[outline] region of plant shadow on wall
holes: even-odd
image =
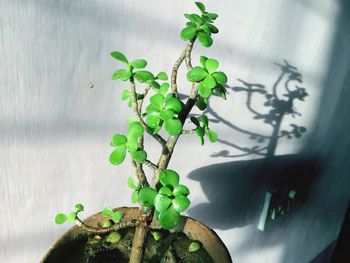
[[[302,156],[298,154],[275,156],[278,140],[283,138],[296,139],[300,138],[306,131],[305,127],[290,123],[289,130],[282,129],[282,123],[288,116],[297,117],[301,115],[294,106],[296,101],[303,101],[309,95],[302,86],[302,76],[297,69],[285,60],[282,64],[274,64],[280,68],[280,74],[269,91],[263,84],[252,83],[239,79],[241,86],[229,88],[233,93],[244,92],[246,96],[246,107],[252,113],[254,121],[263,123],[271,127],[271,134],[262,134],[244,129],[226,120],[218,114],[208,105],[204,113],[208,115],[211,121],[223,124],[231,129],[244,135],[254,142],[254,146],[248,147],[238,145],[236,141],[230,141],[219,139],[217,141],[233,149],[235,153],[225,150],[212,154],[212,157],[218,157],[235,158],[249,156],[259,156],[263,158],[252,160],[242,160],[212,165],[194,170],[189,174],[189,178],[200,182],[202,188],[210,203],[199,204],[190,209],[189,214],[201,219],[213,228],[222,229],[229,229],[235,227],[239,227],[258,222],[265,193],[280,188],[285,188],[295,179],[303,184],[302,188],[307,189],[318,170],[319,163],[317,158]],[[263,96],[264,102],[261,107],[254,105],[254,96]],[[260,108],[267,108],[266,113],[261,113]]]

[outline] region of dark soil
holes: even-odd
[[[111,243],[106,240],[108,235],[97,235],[81,236],[76,239],[66,243],[62,246],[54,250],[44,263],[113,263],[117,262],[121,263],[128,262],[134,234],[134,229],[129,228],[118,231],[121,235],[121,239],[115,243]],[[190,244],[194,240],[190,240],[184,233],[171,233],[167,231],[156,230],[162,234],[162,238],[156,242],[151,233],[149,233],[146,244],[144,258],[144,263],[191,263],[214,263],[207,251],[202,246],[197,252],[189,252],[188,248]]]

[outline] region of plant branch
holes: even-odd
[[[192,38],[194,39],[190,40],[178,59],[176,61],[172,69],[171,80],[171,85],[172,93],[174,93],[176,97],[178,97],[177,82],[177,76],[178,70],[183,61],[186,60],[187,69],[189,70],[192,68],[191,61],[191,53],[193,46],[194,42],[196,38]]]
[[[154,173],[158,168],[159,167],[152,162],[149,160],[147,159],[143,161],[143,165],[144,163],[147,167],[148,166]]]
[[[196,133],[196,129],[191,129],[193,130],[184,130],[183,129],[182,134],[192,134]]]
[[[92,233],[100,233],[98,234],[107,233],[113,231],[117,231],[117,230],[129,227],[134,227],[139,225],[140,223],[140,221],[135,219],[129,221],[123,222],[118,223],[106,228],[100,227],[96,227],[89,225],[85,223],[79,218],[77,217],[75,221],[76,225],[80,226],[81,227],[85,230]]]

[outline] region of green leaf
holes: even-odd
[[[133,160],[140,163],[147,159],[147,154],[142,148],[141,150],[133,151],[135,152],[130,152],[130,154]]]
[[[164,96],[165,96],[169,88],[169,84],[168,83],[164,83],[160,86],[159,91],[159,93],[163,95]]]
[[[75,211],[78,212],[84,211],[84,206],[81,204],[79,203],[75,205]]]
[[[207,24],[209,29],[211,33],[215,34],[219,32],[219,29],[215,26],[211,24]]]
[[[209,129],[207,129],[207,133],[210,141],[213,143],[217,141],[218,137],[217,133]]]
[[[111,154],[109,158],[110,163],[117,165],[121,164],[124,160],[126,155],[126,149],[125,145],[120,145],[122,146],[118,146]]]
[[[143,135],[144,131],[144,127],[138,122],[134,122],[130,124],[129,123],[128,132],[128,138],[137,139],[141,137]]]
[[[127,181],[128,186],[132,189],[135,190],[136,188],[136,186],[132,178],[130,176]]]
[[[133,152],[137,151],[139,147],[137,139],[132,138],[131,137],[129,141],[128,139],[128,141],[125,145],[129,152]]]
[[[175,119],[170,119],[166,121],[165,122],[165,129],[168,133],[170,135],[174,136],[180,134],[182,131],[182,125],[181,120],[173,118]]]
[[[208,103],[208,99],[206,98],[200,97],[196,103],[196,105],[199,109],[203,111],[204,110],[206,109]]]
[[[208,119],[209,118],[205,115],[201,115],[200,118],[200,122],[203,123],[204,126],[207,127],[208,127],[208,122],[209,124]]]
[[[160,120],[160,113],[158,112],[150,112],[152,113],[148,113],[146,117],[146,121],[147,123],[151,128],[155,128],[155,127],[159,126],[161,118]]]
[[[123,53],[117,51],[113,51],[112,53],[111,51],[111,56],[116,59],[127,64],[128,64],[128,61],[124,54],[121,54]]]
[[[208,74],[208,72],[204,69],[198,66],[195,67],[187,73],[187,79],[192,82],[197,82],[203,80]]]
[[[121,220],[123,216],[122,212],[118,211],[115,211],[112,215],[112,220],[116,223],[120,222],[120,220]]]
[[[73,223],[77,217],[77,212],[74,211],[70,213],[69,214],[67,217],[67,222],[69,223]]]
[[[194,252],[198,251],[201,247],[201,244],[198,242],[191,242],[188,249],[189,252]]]
[[[201,84],[198,88],[198,92],[202,97],[206,98],[210,97],[210,96],[212,92],[212,90],[208,87],[205,85],[204,86],[202,82]]]
[[[67,216],[65,214],[61,213],[59,215],[58,213],[55,217],[55,223],[58,224],[62,224],[67,220]]]
[[[158,114],[161,110],[161,108],[152,104],[149,104],[146,108],[146,112],[149,113],[158,112]]]
[[[131,199],[132,203],[137,203],[139,199],[139,192],[138,191],[134,191],[132,194]]]
[[[200,84],[203,85],[209,88],[210,89],[211,89],[215,88],[216,84],[216,82],[214,78],[210,75],[209,75],[203,80],[204,81]]]
[[[170,96],[166,98],[166,104],[165,109],[169,109],[175,112],[176,113],[177,113],[181,112],[182,108],[182,105],[180,100],[176,98],[172,97],[170,97]]]
[[[206,62],[208,59],[208,58],[204,56],[200,56],[200,63],[202,66],[202,67],[206,69]]]
[[[114,136],[113,134],[111,145],[115,147],[123,145],[125,145],[127,141],[127,138],[123,135],[119,134],[115,134]]]
[[[164,186],[159,189],[159,194],[161,194],[169,197],[173,195],[173,191],[168,187],[166,186]]]
[[[122,100],[126,100],[130,98],[130,91],[128,90],[123,90],[122,95]]]
[[[147,207],[155,205],[154,204],[154,200],[157,194],[158,194],[156,190],[152,188],[148,187],[145,187],[141,189],[139,193],[139,201],[142,205]]]
[[[160,116],[162,120],[166,121],[173,118],[174,116],[174,112],[172,110],[166,109],[162,111],[161,110]]]
[[[221,96],[224,100],[228,99],[226,97],[226,89],[221,85],[217,85],[219,86],[215,86],[217,87],[213,90],[216,95]]]
[[[196,128],[196,133],[199,138],[201,145],[205,144],[204,143],[204,139],[203,136],[205,135],[205,131],[204,128],[203,128],[199,126]]]
[[[171,206],[166,210],[160,213],[159,216],[159,222],[162,227],[166,229],[171,229],[175,227],[180,221],[180,214]]]
[[[108,207],[107,207],[103,209],[102,212],[102,216],[105,217],[112,216],[113,212],[112,208]]]
[[[200,124],[197,118],[193,116],[191,117],[190,118],[190,119],[192,122],[193,123],[197,126],[201,125]]]
[[[152,73],[148,71],[139,71],[135,72],[135,78],[141,83],[143,83],[147,81],[154,80],[154,77]]]
[[[165,100],[164,96],[163,95],[158,93],[159,94],[156,94],[150,97],[150,100],[151,104],[152,104],[160,109],[163,108]]]
[[[142,69],[146,67],[147,65],[147,61],[143,59],[138,59],[134,60],[129,64],[135,68]]]
[[[159,90],[160,86],[160,84],[158,82],[154,81],[153,82],[152,80],[151,85],[154,90]]]
[[[213,13],[206,13],[205,16],[213,20],[214,20],[219,16],[217,14]]]
[[[195,14],[190,14],[188,17],[189,20],[197,25],[201,25],[204,21],[203,20],[199,15]]]
[[[188,188],[184,185],[177,185],[179,186],[175,186],[173,192],[174,195],[177,196],[185,196],[189,195],[190,192]]]
[[[172,200],[172,204],[175,210],[176,210],[180,213],[184,211],[189,207],[190,203],[189,199],[187,197],[183,196],[178,196],[174,199]]]
[[[203,3],[199,2],[195,2],[195,3],[201,12],[204,13],[205,11],[205,7]]]
[[[119,69],[121,70],[118,70],[113,73],[112,80],[115,80],[120,79],[125,81],[129,79],[131,77],[132,73],[130,71],[123,69]]]
[[[170,185],[174,187],[178,185],[179,183],[179,176],[177,172],[176,171],[167,169],[168,170],[162,170],[159,175],[159,179],[160,183],[164,186],[166,186]]]
[[[206,63],[206,67],[209,73],[210,74],[214,72],[218,67],[219,66],[219,62],[217,60],[213,59],[207,59]]]
[[[172,202],[172,199],[164,195],[160,194],[158,194],[155,198],[154,203],[155,209],[159,212],[161,212],[167,209],[168,209]]]
[[[164,81],[168,80],[168,76],[167,76],[166,72],[161,72],[157,74],[156,79],[164,80]]]
[[[113,244],[117,242],[121,239],[121,234],[119,232],[115,231],[116,232],[112,232],[106,237],[106,241]]]
[[[214,72],[212,75],[218,84],[226,84],[227,82],[227,77],[225,73],[221,72]]]
[[[213,41],[211,37],[208,33],[204,32],[199,32],[198,35],[198,40],[201,45],[205,47],[210,47],[212,45]]]
[[[151,233],[153,237],[156,241],[158,241],[162,238],[163,234],[161,232],[155,231],[151,231]]]
[[[105,220],[102,226],[104,228],[106,228],[111,226],[115,223],[111,220]]]
[[[182,30],[180,35],[183,40],[187,41],[193,39],[197,32],[197,29],[194,27],[189,26],[187,27],[186,27]]]

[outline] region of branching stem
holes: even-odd
[[[75,221],[76,225],[80,226],[81,227],[85,230],[92,233],[99,233],[97,234],[107,233],[113,231],[117,231],[117,230],[129,227],[134,227],[139,225],[140,224],[140,220],[138,220],[134,219],[129,221],[117,223],[109,227],[104,228],[102,227],[96,227],[89,225],[85,223],[79,218],[77,217]]]

